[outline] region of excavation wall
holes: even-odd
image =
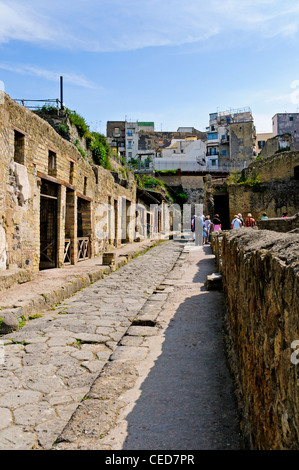
[[[299,396],[298,392],[299,366],[295,347],[299,338],[299,262],[298,258],[299,246],[299,233],[280,233],[267,230],[241,229],[223,232],[213,236],[213,246],[219,271],[222,273],[223,288],[227,305],[226,323],[229,360],[236,383],[236,390],[242,418],[242,428],[246,441],[251,449],[269,450],[280,449],[299,449]]]

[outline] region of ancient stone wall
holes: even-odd
[[[277,181],[284,179],[290,179],[294,178],[294,171],[295,167],[299,165],[299,151],[290,151],[288,152],[283,152],[275,154],[269,157],[254,161],[249,167],[243,170],[244,176],[246,178],[253,178],[258,177],[262,182]]]
[[[269,218],[278,218],[282,216],[283,212],[287,212],[291,216],[295,215],[298,211],[299,207],[299,200],[298,181],[292,180],[282,180],[280,181],[266,182],[250,186],[234,184],[236,185],[228,185],[230,220],[232,220],[235,214],[241,213],[245,219],[249,211],[258,222],[264,212],[266,212]]]
[[[44,235],[53,232],[52,239],[45,239],[44,246],[52,244],[52,249],[48,248],[46,255],[52,257],[51,262],[58,267],[64,264],[65,238],[71,239],[72,251],[70,258],[72,263],[77,263],[79,246],[77,242],[78,237],[89,238],[89,255],[94,256],[106,249],[110,239],[98,239],[97,225],[105,213],[98,216],[98,207],[104,203],[111,203],[114,208],[136,201],[136,187],[133,174],[128,174],[125,179],[120,172],[120,178],[116,166],[114,173],[92,164],[89,158],[84,158],[72,143],[62,138],[48,122],[14,101],[8,95],[4,95],[4,101],[0,108],[0,270],[15,267],[35,273],[40,267],[42,231],[42,222],[41,208],[45,219]],[[48,216],[51,200],[56,202],[52,218]],[[122,240],[118,238],[113,244],[120,244]]]
[[[273,218],[281,217],[283,212],[287,212],[291,217],[298,212],[299,206],[299,183],[298,179],[299,155],[299,151],[292,151],[279,153],[263,159],[255,161],[247,168],[242,171],[243,181],[238,184],[228,184],[230,218],[232,220],[235,214],[242,213],[245,217],[249,211],[257,221],[260,219],[263,212],[267,213],[268,217]]]
[[[293,216],[284,218],[270,218],[262,220],[257,221],[258,228],[261,230],[269,230],[284,233],[297,229],[299,230],[299,213],[298,213]]]
[[[217,258],[218,268],[222,274],[222,281],[227,305],[226,324],[229,360],[236,382],[236,389],[242,420],[242,431],[250,448],[264,450],[287,449],[299,449],[299,392],[298,387],[299,365],[293,341],[299,341],[299,262],[298,258],[299,246],[299,235],[295,233],[279,233],[266,230],[242,229],[224,232],[213,235],[213,248],[218,254]]]

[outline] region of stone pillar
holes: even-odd
[[[203,227],[201,219],[198,217],[196,217],[195,220],[195,245],[198,246],[202,246],[203,244]]]

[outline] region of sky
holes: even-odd
[[[13,99],[39,100],[60,98],[60,76],[63,76],[63,96],[65,106],[83,116],[91,129],[106,135],[106,121],[154,121],[156,131],[176,131],[178,127],[193,127],[204,132],[209,124],[209,113],[249,107],[252,111],[257,133],[272,132],[272,117],[278,112],[299,112],[299,2],[292,0],[146,0],[52,0],[0,1],[0,87]]]

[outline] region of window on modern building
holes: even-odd
[[[50,150],[49,149],[48,158],[48,174],[54,176],[56,176],[57,171],[56,160],[56,153]]]
[[[132,149],[132,141],[128,141],[128,148],[131,149]]]
[[[128,136],[132,136],[133,134],[133,130],[132,129],[128,129],[127,134]]]
[[[227,151],[226,150],[222,150],[222,156],[226,156],[227,155]]]
[[[114,128],[114,135],[115,137],[120,136],[120,129],[118,128]]]
[[[128,158],[132,158],[132,152],[128,152]]]
[[[211,164],[212,166],[216,166],[217,162],[217,160],[213,159],[212,161],[211,159]]]
[[[25,161],[25,136],[21,133],[17,131],[14,131],[14,161],[17,163],[24,165]]]
[[[265,143],[265,141],[258,141],[258,148],[261,149],[264,147]]]
[[[293,116],[290,116],[289,119],[289,121],[293,121]]]
[[[218,138],[218,134],[217,132],[215,133],[208,133],[208,140],[213,140]]]

